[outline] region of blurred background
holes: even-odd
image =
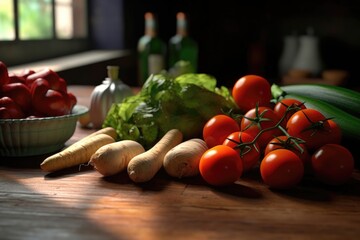
[[[317,41],[316,49],[319,53],[316,60],[321,62],[319,74],[309,76],[305,73],[292,72],[291,79],[300,82],[317,81],[324,78],[323,72],[331,70],[340,80],[333,83],[355,89],[360,89],[359,61],[360,51],[360,5],[355,1],[348,0],[338,1],[334,0],[318,1],[305,0],[299,1],[244,1],[226,0],[222,1],[208,0],[175,0],[169,1],[149,0],[0,0],[0,60],[12,67],[58,57],[95,50],[117,51],[118,55],[112,58],[61,70],[64,78],[72,84],[99,84],[106,75],[105,64],[120,64],[120,76],[127,84],[135,86],[137,82],[137,46],[139,38],[144,34],[144,14],[149,11],[154,13],[158,21],[158,36],[166,42],[176,33],[176,14],[181,11],[188,15],[190,36],[198,43],[199,48],[198,71],[214,75],[222,85],[231,86],[240,77],[247,74],[259,74],[274,82],[286,82],[281,67],[288,35],[300,37],[310,33]]]

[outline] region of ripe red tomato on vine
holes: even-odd
[[[284,136],[279,136],[272,139],[267,145],[264,153],[265,155],[277,149],[287,149],[295,153],[302,161],[305,167],[310,165],[310,155],[304,143],[305,142],[300,139],[298,139],[286,136],[282,135]]]
[[[291,188],[295,186],[302,180],[304,173],[304,167],[302,162],[298,156],[293,152],[287,149],[277,149],[272,151],[266,155],[261,162],[260,166],[260,170],[261,176],[265,184],[274,189],[287,189]]]
[[[240,127],[236,120],[226,115],[220,114],[215,116],[208,120],[208,122],[204,125],[203,130],[203,139],[206,143],[209,148],[213,147],[217,145],[221,145],[229,134],[240,130]]]
[[[301,102],[298,100],[290,98],[285,98],[276,103],[273,110],[274,110],[275,113],[280,119],[284,117],[284,118],[281,125],[286,128],[286,124],[287,122],[294,113],[300,110],[305,109],[306,109],[306,107],[303,102]]]
[[[354,169],[354,159],[350,151],[346,148],[338,144],[326,144],[320,148],[315,151],[311,158],[311,163],[313,174],[321,181],[327,184],[332,185],[339,185],[343,184],[348,181],[351,177]]]
[[[300,138],[305,141],[306,147],[310,150],[314,150],[328,143],[340,143],[341,139],[341,133],[340,129],[337,124],[330,119],[328,119],[320,112],[314,109],[304,109],[293,114],[287,123],[286,127],[289,135]]]
[[[249,170],[255,166],[258,162],[260,158],[260,151],[259,147],[257,143],[251,144],[254,139],[254,137],[246,133],[242,132],[238,131],[240,132],[235,132],[229,135],[226,139],[223,144],[224,145],[228,146],[236,150],[240,156],[242,161],[243,161],[243,171],[245,172]]]
[[[267,107],[255,107],[247,112],[243,117],[241,121],[241,131],[249,134],[255,137],[259,134],[259,132],[265,129],[274,128],[266,131],[265,131],[258,137],[257,142],[260,148],[264,148],[267,144],[273,137],[281,134],[281,130],[275,126],[281,121],[271,108]]]
[[[218,186],[228,185],[233,183],[238,180],[241,176],[243,171],[243,163],[237,151],[228,146],[222,145],[218,145],[214,147],[207,150],[202,156],[199,163],[199,170],[202,177],[207,183],[211,185]]]
[[[245,112],[257,106],[269,106],[272,97],[271,92],[271,87],[268,81],[264,78],[260,76],[256,75],[246,75],[237,80],[234,85],[232,89],[232,95],[235,101],[239,108]]]

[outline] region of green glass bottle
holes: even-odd
[[[166,44],[157,36],[157,23],[155,18],[152,13],[149,12],[145,14],[145,31],[144,36],[141,37],[138,42],[138,56],[139,64],[138,68],[139,72],[139,84],[141,87],[148,77],[152,74],[156,74],[165,69]]]
[[[197,72],[198,58],[198,46],[196,42],[188,35],[188,24],[186,16],[183,12],[179,12],[176,17],[177,17],[177,30],[176,35],[170,38],[169,43],[169,68],[173,67],[179,60],[188,61],[191,65],[194,72]]]

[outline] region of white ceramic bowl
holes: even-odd
[[[57,117],[34,118],[30,119],[0,119],[0,156],[12,156],[16,157],[23,156],[33,156],[51,153],[59,150],[64,147],[65,142],[72,137],[75,130],[78,118],[88,112],[88,108],[84,106],[76,105],[71,114]]]

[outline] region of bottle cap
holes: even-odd
[[[112,80],[118,80],[119,66],[107,66],[107,70],[108,78]]]
[[[155,18],[154,17],[153,13],[149,12],[146,12],[144,16],[144,18],[147,20]]]
[[[185,13],[181,12],[178,12],[177,15],[177,19],[185,19],[186,18]]]

